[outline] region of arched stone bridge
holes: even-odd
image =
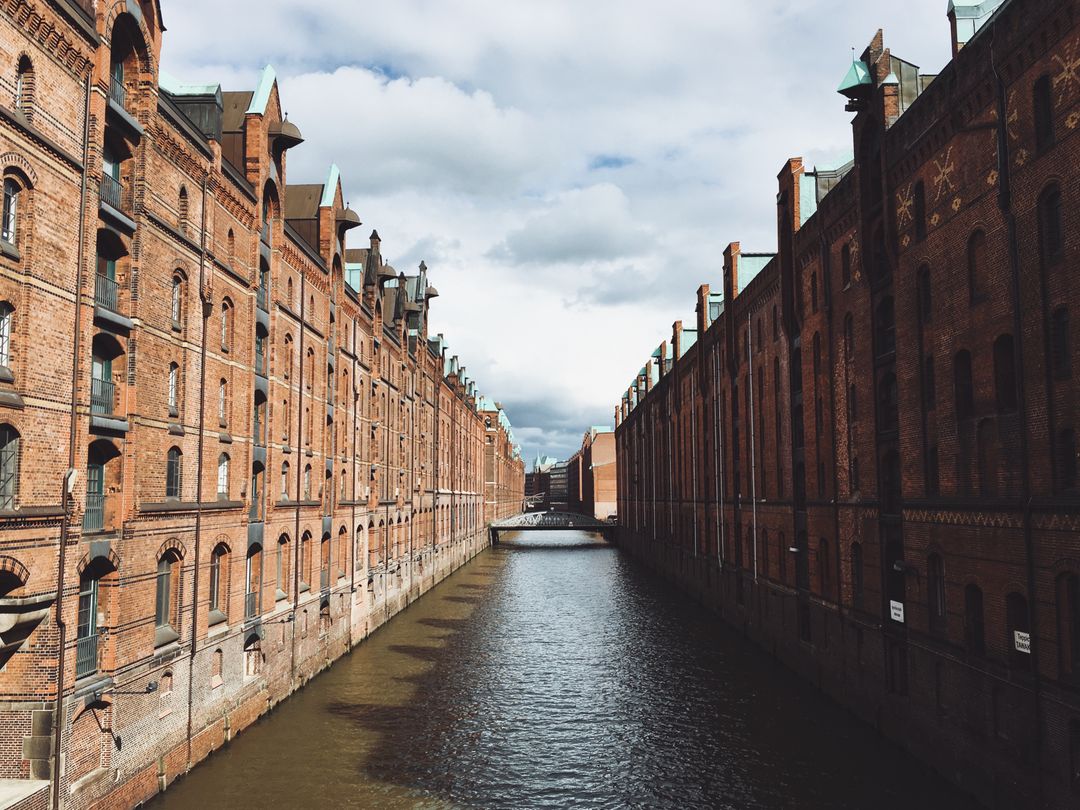
[[[616,527],[614,523],[602,521],[587,515],[557,511],[529,512],[492,523],[489,527],[492,544],[498,543],[500,534],[504,532],[553,531],[578,530],[578,531],[599,533],[609,541],[614,540]]]

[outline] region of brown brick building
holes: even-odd
[[[278,85],[269,67],[252,91],[184,85],[159,74],[163,9],[154,0],[15,0],[0,3],[0,161],[4,190],[0,245],[0,793],[7,807],[128,806],[143,801],[278,702],[486,544],[485,524],[521,510],[524,469],[501,407],[477,412],[483,400],[441,337],[428,336],[428,308],[436,294],[423,264],[410,276],[384,262],[376,232],[361,250],[345,247],[360,218],[344,205],[336,166],[315,184],[287,183],[288,153],[303,141],[298,127],[282,117]]]
[[[584,434],[581,449],[567,461],[568,505],[570,511],[595,517],[601,521],[616,513],[616,491],[617,485],[615,439],[614,432],[611,427],[593,426]]]
[[[1080,5],[1072,0],[1012,0],[976,3],[953,0],[949,7],[955,57],[936,78],[888,52],[880,31],[840,85],[852,113],[853,161],[812,171],[796,158],[784,165],[777,181],[778,252],[751,255],[734,242],[725,254],[721,292],[699,288],[694,329],[677,324],[632,383],[616,411],[621,541],[660,570],[683,583],[776,656],[986,803],[998,807],[1075,807],[1080,801],[1080,499],[1076,430],[1080,429],[1073,317],[1080,303],[1075,269],[1080,263],[1080,139]]]

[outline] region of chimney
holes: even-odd
[[[683,328],[682,321],[678,320],[673,323],[672,330],[673,363],[677,363],[681,359],[682,333]]]
[[[370,248],[372,252],[377,254],[380,248],[381,240],[377,232],[377,230],[373,230],[370,236]]]
[[[659,374],[659,378],[663,378],[667,372],[667,341],[663,341],[660,345]]]
[[[709,284],[704,284],[698,287],[697,296],[697,321],[698,339],[702,340],[705,333],[709,326],[709,317],[708,308],[710,289]]]
[[[979,30],[1002,4],[1003,0],[950,0],[947,14],[950,24],[952,47],[952,56],[955,58],[964,45],[972,39]]]
[[[646,364],[646,392],[651,391],[652,385],[652,376],[653,362],[651,358]]]

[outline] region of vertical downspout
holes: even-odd
[[[296,488],[295,493],[294,522],[293,613],[291,640],[290,687],[295,680],[296,672],[296,631],[299,608],[299,592],[301,549],[300,523],[302,463],[300,449],[304,442],[304,385],[305,357],[304,351],[305,337],[306,273],[300,272],[300,317],[298,346],[299,358],[299,370],[297,403],[298,407],[297,438]]]
[[[691,369],[691,449],[692,471],[692,497],[694,540],[694,557],[698,557],[697,489],[697,456],[696,451],[697,447],[696,440],[696,392],[695,379],[696,369]]]
[[[747,316],[747,337],[749,405],[749,429],[751,476],[750,480],[751,486],[753,546],[752,552],[753,574],[755,584],[758,578],[758,564],[757,559],[758,547],[757,510],[756,485],[755,423],[754,373],[753,368],[753,339],[750,313],[748,309]]]
[[[204,300],[202,306],[202,331],[200,344],[200,373],[198,419],[199,432],[197,445],[196,500],[193,578],[191,616],[191,636],[189,660],[187,722],[187,763],[190,768],[192,760],[192,711],[194,680],[194,661],[197,650],[198,611],[201,555],[201,534],[203,473],[205,393],[207,340],[206,330],[212,306],[211,300]],[[206,240],[207,217],[208,178],[204,176],[202,184],[202,201],[199,268],[199,291],[203,295],[205,266],[207,257]],[[259,580],[261,589],[262,582],[261,570]]]
[[[71,397],[68,454],[68,469],[74,470],[76,461],[78,376],[81,347],[81,303],[85,249],[87,206],[87,179],[89,157],[91,77],[88,73],[85,81],[84,124],[77,255],[75,290],[75,313],[71,381]],[[58,633],[58,648],[56,686],[56,703],[53,732],[52,809],[57,810],[60,806],[60,767],[64,721],[63,707],[64,702],[66,624],[63,617],[63,594],[65,577],[69,516],[69,498],[65,481],[61,493],[64,514],[62,518],[58,560],[55,621]]]
[[[714,434],[715,438],[714,447],[714,471],[715,475],[714,492],[716,508],[718,568],[722,568],[723,560],[723,511],[721,490],[722,486],[723,466],[722,431],[720,413],[719,347],[713,355],[712,361],[713,379],[713,402]]]
[[[1010,166],[1007,129],[1007,89],[994,58],[994,47],[998,26],[995,24],[989,44],[990,58],[997,89],[998,204],[1006,224],[1008,240],[1015,349],[1015,388],[1018,410],[1021,476],[1021,495],[1023,503],[1023,525],[1028,595],[1028,621],[1036,730],[1037,773],[1040,804],[1044,793],[1043,758],[1043,730],[1044,726],[1039,658],[1040,637],[1038,632],[1035,547],[1032,530],[1032,491],[1030,467],[1023,339],[1022,294],[1022,270],[1015,217],[1012,204]]]
[[[833,440],[831,441],[833,525],[836,546],[834,558],[837,610],[842,620],[844,614],[841,559],[842,553],[839,513],[839,488],[836,437],[835,433],[837,405],[835,379],[830,373],[830,430]],[[831,284],[831,259],[828,242],[825,233],[824,217],[819,218],[823,292],[828,338],[828,367],[832,372],[835,363],[833,326],[835,321],[832,303]],[[845,626],[841,620],[840,626],[842,634]],[[919,339],[921,347],[921,329]],[[844,383],[846,391],[846,374]]]
[[[357,497],[357,463],[359,455],[359,449],[357,425],[357,397],[352,395],[352,414],[351,425],[352,443],[351,464],[352,480],[351,484],[350,527],[346,534],[353,533],[349,557],[351,561],[350,574],[350,593],[348,646],[351,651],[353,644],[353,629],[357,587],[356,582],[356,570],[358,562],[356,553],[357,541],[356,505]],[[356,334],[356,322],[354,318],[349,326],[352,332],[350,344],[352,350],[350,378],[355,389],[357,385]]]

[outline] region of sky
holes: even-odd
[[[430,333],[442,333],[482,392],[504,405],[527,461],[542,453],[567,459],[591,425],[613,425],[614,407],[640,367],[678,319],[692,323],[699,284],[720,285],[724,247],[738,240],[745,251],[775,251],[775,178],[789,156],[826,164],[851,151],[850,115],[835,90],[856,52],[861,52],[879,27],[891,52],[936,74],[950,57],[947,0],[918,0],[889,4],[826,0],[736,0],[645,2],[641,0],[420,0],[316,2],[309,0],[164,0],[163,69],[182,81],[221,83],[223,90],[253,90],[266,63],[276,69],[283,106],[306,140],[287,157],[289,183],[323,182],[331,162],[340,166],[345,197],[366,226],[349,233],[349,246],[364,246],[371,228],[379,229],[384,257],[400,271],[412,272],[423,258],[441,295],[432,304]]]

